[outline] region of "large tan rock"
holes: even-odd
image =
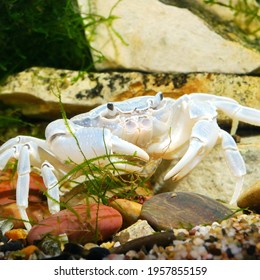
[[[93,24],[93,18],[85,17],[85,23],[91,27],[86,29],[86,35],[91,45],[94,61],[101,61],[96,57],[102,55],[106,58],[101,63],[97,62],[95,66],[98,70],[111,69],[132,69],[150,72],[210,72],[233,73],[248,73],[260,68],[260,53],[247,45],[239,36],[228,29],[227,23],[218,26],[217,30],[208,22],[186,8],[182,8],[162,3],[157,0],[105,0],[94,0],[88,1],[78,0],[83,17],[87,14],[95,13],[105,20],[100,23]],[[116,18],[109,20],[110,15]]]
[[[201,17],[215,28],[216,30],[221,31],[221,29],[227,33],[226,36],[229,36],[229,32],[230,30],[241,35],[247,37],[247,42],[251,42],[257,49],[257,40],[260,34],[260,26],[259,15],[260,7],[256,0],[245,1],[237,0],[227,0],[215,1],[195,0],[191,1],[189,0],[158,0],[161,2],[170,5],[188,9],[197,15]],[[225,23],[226,27],[224,27],[223,22]]]

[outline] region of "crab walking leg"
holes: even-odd
[[[9,149],[13,147],[17,144],[19,143],[19,141],[20,137],[14,137],[16,138],[12,138],[10,139],[6,142],[0,147],[0,153],[4,151],[5,150]]]
[[[43,178],[44,183],[47,189],[47,197],[48,207],[51,214],[54,214],[60,211],[60,206],[59,202],[60,202],[59,188],[59,184],[58,180],[53,171],[54,171],[54,167],[47,161],[45,161],[42,165],[41,169],[41,173]]]
[[[29,223],[29,219],[26,210],[28,206],[29,191],[30,179],[30,174],[31,170],[30,165],[30,149],[29,145],[25,144],[21,149],[19,158],[18,163],[17,170],[18,176],[16,190],[16,198],[17,204],[21,218],[24,222],[24,224],[27,230],[31,230],[31,224]]]
[[[221,134],[222,142],[222,148],[229,168],[231,172],[235,177],[237,181],[236,183],[235,190],[231,199],[230,204],[235,204],[241,192],[244,180],[244,176],[246,173],[246,169],[244,161],[241,155],[233,138],[226,132],[222,130],[222,136]]]
[[[0,170],[3,170],[7,164],[10,159],[14,157],[16,150],[16,148],[14,147],[10,149],[8,149],[1,154],[0,155]]]
[[[15,147],[13,146],[22,145],[28,143],[32,144],[33,143],[36,145],[41,147],[45,149],[48,148],[46,144],[45,140],[44,140],[29,136],[18,136],[10,139],[6,142],[0,147],[0,154],[4,151],[8,149]]]
[[[230,117],[253,125],[260,126],[260,111],[256,109],[247,107],[242,105],[225,101],[217,101],[214,103],[216,107],[222,111]]]
[[[200,163],[202,159],[206,156],[215,145],[219,137],[219,132],[220,130],[215,121],[211,120],[199,120],[194,126],[192,130],[190,142],[188,149],[184,155],[178,163],[165,175],[164,180],[166,180],[172,177],[173,180],[176,181],[182,178],[190,172],[196,165]]]
[[[247,107],[246,106],[242,106],[239,104],[226,101],[217,101],[214,103],[216,107],[222,111],[228,116],[232,118],[234,123],[232,126],[231,133],[233,136],[236,132],[237,126],[238,126],[238,122],[241,121],[252,125],[259,126],[260,126],[260,111],[256,109]]]

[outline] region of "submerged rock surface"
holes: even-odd
[[[94,0],[89,3],[83,0],[78,1],[83,16],[93,11],[107,19],[111,15],[118,17],[110,23],[97,24],[93,30],[86,29],[86,35],[92,46],[92,55],[96,61],[101,52],[106,59],[94,65],[98,70],[113,69],[132,69],[149,72],[210,72],[233,73],[249,73],[257,70],[260,65],[260,52],[249,46],[244,36],[239,34],[226,21],[216,20],[204,7],[204,17],[200,16],[191,9],[195,1],[164,1],[160,2],[156,0],[125,0],[121,1],[113,0]],[[85,23],[89,23],[88,19],[84,19]],[[168,5],[161,2],[172,3]]]
[[[33,67],[17,74],[8,77],[5,82],[0,85],[0,99],[6,106],[13,105],[22,110],[23,114],[29,116],[47,120],[51,120],[61,117],[59,100],[58,96],[60,93],[61,101],[67,113],[68,117],[88,111],[99,105],[109,102],[126,100],[133,97],[147,95],[154,95],[158,92],[162,92],[164,96],[176,99],[183,95],[197,92],[202,93],[206,93],[229,97],[234,99],[242,105],[260,109],[260,94],[259,89],[260,77],[213,73],[164,73],[120,72],[84,73],[76,71],[61,69]],[[220,123],[227,122],[227,117],[222,114],[220,114],[218,119]]]

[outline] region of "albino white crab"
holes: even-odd
[[[196,93],[183,96],[176,100],[169,98],[163,98],[162,92],[153,96],[136,97],[126,101],[110,103],[100,106],[89,112],[74,117],[66,122],[64,119],[55,120],[48,125],[45,132],[46,140],[25,136],[18,136],[6,142],[0,149],[0,169],[3,169],[12,157],[18,160],[17,170],[18,174],[17,189],[17,203],[22,219],[28,221],[27,213],[29,185],[31,166],[39,168],[48,192],[48,200],[50,213],[55,213],[59,211],[59,178],[77,164],[96,157],[115,154],[134,155],[147,163],[151,159],[172,159],[177,153],[183,155],[180,161],[166,174],[165,179],[179,180],[193,169],[210,151],[220,140],[229,168],[236,179],[236,186],[231,203],[235,203],[240,193],[246,171],[244,162],[231,135],[219,127],[217,123],[217,110],[221,110],[236,122],[241,121],[254,125],[260,126],[260,111],[239,105],[235,100],[228,98],[207,94]],[[114,166],[126,172],[141,172],[141,168],[130,163],[121,163],[114,156],[109,159],[114,162]],[[107,159],[100,158],[97,163],[101,165],[107,163]],[[25,226],[30,230],[30,223],[25,221]]]

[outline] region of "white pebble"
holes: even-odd
[[[189,234],[189,232],[185,229],[174,229],[174,235],[177,236],[177,235],[182,233],[186,236],[190,235]]]
[[[194,228],[197,230],[195,234],[196,235],[198,235],[196,236],[203,234],[201,235],[206,236],[211,228],[210,226],[199,226]]]
[[[231,228],[228,229],[227,234],[230,238],[231,237],[235,236],[236,232],[236,230],[235,229],[231,227]]]
[[[235,244],[230,244],[229,247],[230,248],[232,253],[234,256],[241,252],[241,247],[239,247]]]
[[[114,247],[117,247],[121,246],[121,243],[118,241],[114,243]]]
[[[217,222],[213,222],[211,226],[212,226],[213,230],[214,229],[222,226]]]
[[[194,237],[193,244],[197,246],[204,244],[203,243],[205,242],[200,238],[196,237],[195,239]]]
[[[192,250],[191,252],[190,250],[190,256],[191,254],[192,258],[197,260],[201,259],[200,255],[196,250]]]

